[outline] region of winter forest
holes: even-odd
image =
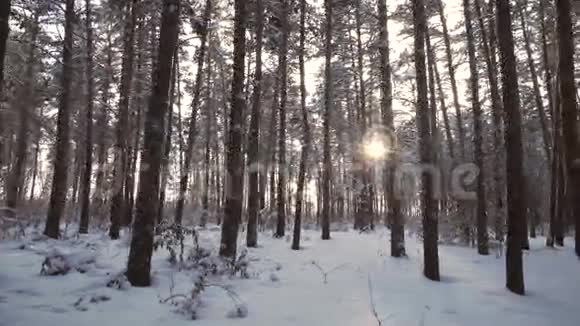
[[[0,325],[281,325],[498,325],[577,326],[580,322],[580,92],[580,0],[0,0]]]

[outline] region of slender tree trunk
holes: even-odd
[[[461,164],[466,158],[466,149],[465,140],[466,136],[464,123],[460,105],[456,77],[456,69],[453,60],[453,51],[451,46],[450,35],[448,30],[447,21],[443,4],[443,0],[436,0],[436,6],[440,17],[446,53],[446,58],[454,104],[459,142],[459,150],[457,156]],[[466,204],[459,203],[458,209],[463,218],[461,227],[462,227],[464,235],[464,241],[469,244],[471,237],[471,213]]]
[[[548,97],[549,113],[554,117],[554,96],[552,76],[552,70],[549,61],[548,35],[547,26],[546,28],[545,8],[546,2],[542,1],[539,1],[539,5],[538,7],[541,32],[542,50],[542,60],[544,68],[545,76],[544,82]],[[556,138],[555,136],[552,138]]]
[[[497,0],[497,19],[499,35],[499,46],[501,57],[501,65],[503,89],[503,101],[505,113],[506,128],[505,133],[507,177],[508,223],[506,266],[506,274],[507,278],[506,285],[509,290],[517,294],[523,295],[525,291],[523,272],[522,249],[522,243],[526,231],[524,227],[525,209],[525,202],[524,193],[519,190],[524,181],[523,172],[523,159],[520,104],[514,47],[514,43],[512,31],[512,21],[509,0]]]
[[[476,209],[477,233],[478,253],[481,255],[489,255],[488,243],[487,218],[486,206],[484,165],[483,148],[483,115],[480,103],[479,92],[479,78],[476,53],[470,4],[470,0],[463,0],[468,52],[470,71],[470,79],[471,101],[474,123],[474,153],[476,165],[479,169],[479,173],[477,179],[477,195]]]
[[[269,207],[271,212],[272,213],[276,204],[276,176],[276,156],[277,150],[276,135],[276,129],[278,113],[278,102],[280,90],[279,85],[279,80],[280,79],[276,78],[274,88],[274,92],[273,99],[271,107],[271,114],[269,135],[270,137],[269,147],[270,151],[270,162],[269,166],[270,170],[269,189],[270,193]]]
[[[76,143],[74,147],[74,168],[71,181],[69,180],[71,184],[69,187],[70,188],[72,184],[71,199],[71,203],[69,211],[73,213],[68,215],[70,216],[74,215],[76,216],[78,212],[78,203],[79,187],[84,161],[84,155],[83,146],[79,145],[82,143],[81,134],[80,132],[73,133],[73,141]],[[84,117],[81,116],[80,125],[84,125]],[[74,114],[71,115],[74,117]],[[75,90],[73,87],[73,91]]]
[[[224,220],[222,225],[221,236],[220,256],[235,259],[237,248],[237,237],[239,224],[241,221],[242,210],[243,170],[243,155],[241,151],[242,143],[242,129],[245,105],[244,88],[244,81],[246,46],[245,33],[246,35],[247,14],[246,1],[242,0],[235,0],[234,39],[233,72],[231,95],[232,101],[232,105],[230,115],[230,123],[228,139],[227,162],[227,176],[228,180],[227,184],[225,210]]]
[[[359,120],[361,136],[364,137],[367,129],[367,116],[366,103],[367,99],[366,92],[366,87],[364,77],[364,62],[361,30],[362,26],[361,7],[361,0],[354,0],[355,10],[356,37],[357,51],[357,75],[360,88],[360,103],[359,110],[361,119]],[[360,180],[362,184],[362,188],[357,195],[358,196],[359,208],[358,214],[360,214],[359,220],[362,224],[361,227],[366,228],[370,226],[373,214],[372,205],[371,192],[370,173],[369,168],[364,157],[360,159]]]
[[[431,149],[432,141],[430,131],[430,118],[428,101],[427,78],[425,59],[425,35],[426,23],[425,8],[423,0],[413,0],[413,10],[415,42],[415,64],[417,88],[417,124],[419,135],[420,160],[423,165],[427,166],[431,163],[432,157]],[[421,198],[422,204],[423,226],[424,274],[429,280],[440,281],[439,270],[438,247],[438,227],[437,214],[434,212],[436,203],[434,199],[433,182],[432,177],[426,170],[422,175],[422,187]]]
[[[110,106],[110,86],[113,74],[112,62],[113,62],[111,33],[110,29],[107,33],[106,57],[105,76],[101,91],[102,104],[97,122],[97,128],[98,132],[97,137],[97,165],[98,165],[96,177],[95,192],[95,199],[99,208],[99,213],[103,215],[106,197],[105,193],[106,189],[105,181],[106,165],[108,157],[107,145],[108,145],[106,140],[108,125],[107,120],[108,116],[107,111]]]
[[[392,105],[392,87],[390,57],[390,49],[388,23],[388,12],[386,1],[378,1],[378,19],[380,31],[380,40],[379,53],[381,61],[381,106],[382,120],[383,124],[392,137],[394,137],[394,117]],[[391,256],[396,257],[400,257],[405,256],[404,227],[404,221],[401,212],[401,203],[395,192],[394,177],[396,165],[398,161],[398,148],[392,148],[390,162],[387,162],[384,169],[386,198],[388,206],[387,209],[387,219],[391,224],[391,238],[390,242],[391,250]]]
[[[504,163],[502,160],[503,149],[502,151],[502,105],[499,91],[497,75],[495,27],[494,13],[492,3],[490,6],[489,29],[485,26],[481,8],[481,0],[475,0],[474,3],[482,40],[482,44],[490,89],[491,103],[494,130],[493,133],[493,142],[495,153],[493,161],[494,169],[494,181],[496,201],[496,215],[494,220],[494,224],[496,235],[496,240],[503,240],[503,214],[505,186],[503,180]],[[488,38],[488,29],[489,31],[489,41]]]
[[[93,74],[94,67],[93,62],[93,44],[92,13],[92,9],[91,0],[85,0],[86,14],[86,35],[87,57],[86,61],[87,89],[87,103],[85,139],[85,156],[82,191],[81,202],[81,211],[79,233],[88,233],[90,213],[90,201],[91,181],[93,158],[93,137],[92,133],[93,127],[94,89]]]
[[[460,150],[459,151],[459,157],[461,161],[465,156],[465,134],[462,116],[457,87],[455,66],[453,62],[453,57],[449,33],[443,4],[443,0],[437,0],[436,3],[442,26],[443,35],[446,52],[447,65],[449,73],[450,80],[453,97],[453,101],[455,109]]]
[[[574,75],[574,45],[572,19],[571,16],[572,8],[570,0],[556,0],[557,14],[557,28],[559,39],[559,67],[560,89],[562,109],[563,134],[565,145],[567,177],[569,184],[568,188],[570,193],[568,199],[568,205],[571,212],[575,219],[575,253],[580,258],[580,168],[578,162],[580,158],[580,153],[578,125],[577,121],[578,117],[577,96]]]
[[[429,128],[431,143],[430,149],[431,153],[431,166],[437,171],[439,171],[439,154],[441,149],[440,136],[437,124],[437,102],[435,88],[434,66],[436,65],[434,57],[431,57],[429,53],[433,53],[430,36],[428,21],[426,21],[424,33],[427,55],[428,63],[427,67],[428,75],[429,105]],[[435,188],[433,179],[431,180],[432,190],[431,216],[438,218],[440,210],[440,196],[441,195],[434,193],[441,190]]]
[[[547,161],[551,161],[551,148],[550,150],[551,137],[548,125],[548,119],[545,112],[544,106],[537,75],[536,69],[529,37],[524,10],[526,2],[525,0],[519,7],[519,14],[527,57],[527,61],[531,76],[536,107],[539,115],[543,138],[544,150]]]
[[[285,234],[286,218],[286,197],[285,192],[288,167],[286,165],[286,110],[288,95],[288,78],[287,74],[288,68],[288,49],[289,25],[288,21],[289,7],[287,0],[280,0],[280,9],[281,31],[282,35],[279,53],[279,69],[278,74],[280,90],[279,117],[278,152],[278,173],[277,196],[277,223],[275,237],[283,237]]]
[[[40,152],[40,141],[42,137],[42,130],[40,127],[36,133],[35,146],[34,160],[33,167],[30,194],[29,201],[33,201],[35,198],[35,192],[38,174],[38,167]],[[41,106],[38,118],[40,122],[44,118],[44,114]]]
[[[300,34],[299,57],[300,81],[300,102],[302,114],[303,141],[302,145],[300,162],[298,179],[296,195],[294,228],[293,233],[292,250],[300,250],[300,236],[302,224],[302,214],[306,172],[311,140],[311,135],[306,104],[306,96],[305,68],[306,18],[306,0],[300,0]]]
[[[562,132],[562,113],[561,98],[558,84],[555,98],[554,109],[552,114],[553,118],[553,127],[554,135],[553,142],[552,169],[552,183],[551,187],[552,191],[550,207],[550,235],[547,240],[547,246],[554,246],[554,240],[557,246],[564,246],[564,222],[563,211],[566,204],[566,194],[565,160],[564,140]]]
[[[69,164],[68,160],[69,156],[69,145],[70,137],[69,132],[70,128],[69,124],[70,118],[70,95],[73,69],[72,64],[74,5],[74,0],[67,0],[65,14],[65,33],[63,49],[63,69],[61,77],[61,92],[59,100],[59,105],[57,121],[57,135],[55,147],[55,157],[53,163],[53,179],[50,200],[44,234],[47,236],[55,239],[59,237],[59,229],[60,221],[65,210],[67,191],[67,181]]]
[[[134,0],[127,3],[127,15],[124,36],[124,42],[119,103],[119,110],[116,131],[116,139],[113,168],[113,184],[110,215],[111,217],[111,225],[109,234],[112,239],[118,239],[121,225],[126,221],[125,215],[126,209],[124,185],[128,168],[128,146],[129,106],[132,80],[133,76],[134,42],[135,27],[137,18],[137,6],[139,6],[139,0]]]
[[[264,8],[262,0],[256,0],[255,18],[256,30],[256,59],[252,105],[250,133],[249,138],[248,166],[249,178],[248,217],[247,236],[246,241],[247,247],[257,247],[258,229],[257,230],[260,208],[260,198],[264,191],[264,187],[259,185],[259,179],[264,177],[263,174],[266,171],[260,165],[260,128],[261,110],[262,88],[262,51],[264,23]]]
[[[39,33],[39,28],[40,5],[35,10],[33,21],[33,25],[30,32],[29,48],[27,53],[26,66],[23,89],[20,100],[19,115],[19,125],[16,148],[16,160],[9,177],[6,195],[6,205],[10,212],[15,215],[17,206],[23,197],[19,196],[23,193],[25,168],[28,155],[29,125],[30,116],[33,103],[35,76],[37,38]]]
[[[144,125],[143,121],[145,113],[145,107],[147,103],[147,99],[145,93],[146,72],[144,68],[146,58],[144,53],[146,44],[145,39],[147,35],[146,15],[140,10],[136,28],[137,33],[136,52],[136,78],[134,88],[134,100],[132,104],[132,111],[131,115],[133,127],[133,131],[129,140],[132,143],[129,148],[130,158],[128,170],[126,177],[126,191],[125,200],[126,204],[125,211],[126,211],[124,224],[130,224],[134,218],[135,195],[135,189],[139,186],[136,184],[137,178],[137,163]],[[154,80],[154,70],[155,64],[153,64],[151,71],[151,80]],[[154,47],[150,52],[155,53]],[[152,45],[157,43],[154,39]],[[151,35],[156,36],[154,32]]]
[[[431,46],[431,49],[428,49],[428,54],[429,60],[434,62],[433,66],[433,70],[435,78],[435,82],[437,86],[437,90],[439,94],[439,100],[442,114],[443,118],[448,150],[451,158],[453,161],[455,158],[455,147],[451,129],[451,125],[447,109],[447,105],[445,99],[445,94],[442,83],[440,74],[436,63],[437,59],[436,56],[435,51]],[[430,38],[429,32],[425,37]]]
[[[212,70],[211,51],[208,51],[207,56],[207,69],[206,92],[206,112],[205,141],[204,184],[202,203],[203,211],[200,222],[200,227],[205,227],[207,223],[210,210],[209,202],[210,172],[211,149],[210,145],[211,131],[211,123],[214,112],[213,102],[212,98],[213,94],[212,89],[213,72]]]
[[[331,171],[332,167],[330,145],[330,118],[333,102],[333,90],[333,79],[331,62],[332,56],[332,41],[333,21],[332,0],[325,0],[325,45],[325,90],[323,126],[324,137],[323,144],[322,199],[322,240],[330,240],[330,221]]]
[[[538,11],[541,29],[542,51],[542,58],[545,75],[544,80],[548,98],[549,111],[552,117],[552,124],[553,136],[552,140],[551,171],[550,213],[549,234],[546,240],[546,245],[550,247],[554,247],[554,242],[558,235],[560,217],[557,215],[558,207],[561,203],[560,190],[562,188],[562,181],[560,177],[561,129],[561,116],[559,112],[559,106],[554,106],[554,97],[558,96],[559,92],[554,93],[553,88],[552,71],[549,59],[549,51],[547,39],[548,39],[545,14],[545,1],[539,1]]]
[[[8,37],[10,29],[9,22],[11,7],[11,0],[5,0],[0,2],[0,101],[4,101],[4,64]],[[0,171],[2,171],[7,163],[6,157],[4,133],[5,129],[4,107],[0,106]],[[0,174],[0,178],[2,178],[3,174]]]
[[[162,161],[163,145],[165,133],[165,117],[167,113],[171,80],[172,62],[178,41],[180,4],[180,0],[164,0],[159,41],[158,60],[155,70],[145,121],[145,133],[141,161],[140,179],[136,207],[137,207],[126,275],[130,283],[134,286],[149,286],[151,282],[150,273],[153,244],[154,229],[159,199],[160,173]]]
[[[201,44],[199,50],[197,60],[197,68],[196,81],[192,103],[192,114],[188,134],[188,139],[183,172],[180,178],[180,185],[176,208],[175,223],[180,225],[182,221],[186,194],[189,181],[188,179],[191,168],[195,138],[197,134],[197,129],[196,125],[197,115],[201,94],[201,88],[203,80],[203,76],[205,57],[207,50],[207,40],[209,24],[211,19],[212,4],[211,0],[206,0],[204,12],[204,21],[200,33]]]
[[[173,61],[171,86],[168,118],[166,125],[166,134],[163,146],[164,156],[163,154],[161,183],[159,204],[157,220],[157,224],[159,224],[163,221],[166,197],[167,183],[168,183],[170,163],[170,157],[172,145],[171,139],[173,132],[173,105],[175,100],[176,92],[175,88],[179,78],[180,78],[179,69],[179,48],[176,48]],[[177,93],[179,94],[180,90],[178,86]]]
[[[3,90],[4,72],[4,62],[6,51],[8,37],[10,30],[9,21],[11,9],[11,0],[4,0],[0,5],[0,93],[1,95]]]

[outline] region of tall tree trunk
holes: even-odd
[[[224,220],[222,225],[221,236],[220,256],[235,259],[237,248],[237,235],[242,212],[243,172],[243,155],[241,151],[242,143],[242,129],[245,105],[244,88],[244,82],[246,46],[245,34],[246,34],[247,15],[246,0],[235,0],[234,39],[233,72],[231,95],[231,101],[232,105],[230,115],[230,123],[228,139],[227,158],[227,176],[228,180],[227,184]]]
[[[493,161],[494,169],[494,182],[496,201],[496,215],[494,221],[494,226],[496,234],[496,240],[503,240],[503,214],[505,186],[503,180],[504,163],[502,160],[503,149],[502,151],[502,105],[499,91],[497,75],[495,27],[494,13],[492,4],[488,7],[490,8],[489,29],[485,26],[481,8],[481,0],[475,0],[474,3],[482,40],[483,53],[486,64],[486,68],[490,88],[491,104],[493,120],[493,142],[495,153]],[[488,36],[488,29],[489,31],[489,39]]]
[[[85,0],[86,14],[86,21],[85,19],[87,37],[86,41],[87,51],[86,67],[87,85],[87,103],[85,139],[85,156],[81,202],[81,211],[79,233],[88,233],[90,212],[90,201],[91,181],[93,158],[93,137],[92,133],[93,127],[94,89],[93,74],[94,67],[93,62],[93,44],[92,9],[91,0]]]
[[[330,118],[333,102],[333,79],[331,62],[332,56],[332,41],[333,21],[332,0],[325,0],[325,51],[325,91],[323,125],[324,138],[323,143],[322,202],[322,240],[330,240],[330,223],[331,169],[332,169],[330,143]]]
[[[5,0],[0,2],[0,101],[4,101],[4,64],[8,37],[10,29],[9,22],[11,7],[11,0]],[[4,132],[5,128],[4,107],[0,107],[0,171],[2,171],[7,161],[5,158],[5,145]],[[0,178],[4,177],[0,173]]]
[[[145,121],[145,131],[141,162],[135,221],[133,228],[132,238],[126,275],[130,283],[134,286],[149,286],[151,282],[150,273],[153,244],[154,228],[159,200],[160,173],[162,160],[163,146],[165,131],[165,118],[168,108],[168,100],[170,88],[173,57],[177,47],[179,30],[180,0],[164,0],[159,41],[158,60],[155,70]]]
[[[552,144],[551,177],[549,234],[546,240],[546,246],[554,247],[554,242],[559,235],[560,216],[557,215],[559,205],[561,205],[561,198],[559,195],[563,186],[562,180],[560,179],[561,171],[560,159],[561,153],[561,115],[558,107],[554,106],[554,97],[558,96],[559,91],[553,92],[552,68],[549,61],[548,34],[546,26],[545,9],[546,3],[540,0],[538,8],[541,32],[542,50],[542,61],[545,75],[544,80],[548,98],[549,111],[552,117],[552,129],[553,133]]]
[[[392,87],[390,57],[390,49],[388,23],[388,9],[385,1],[378,1],[378,19],[380,31],[380,42],[379,51],[381,63],[381,109],[383,124],[393,138],[395,134],[394,123],[394,117],[392,105]],[[404,221],[401,212],[401,203],[395,192],[394,177],[396,165],[398,161],[399,148],[392,148],[390,160],[384,168],[385,178],[385,186],[387,205],[387,221],[391,221],[391,238],[390,242],[391,250],[391,256],[396,257],[401,257],[406,255],[405,251],[404,232]]]
[[[432,143],[432,138],[430,132],[430,118],[428,101],[427,78],[425,59],[425,37],[426,21],[425,6],[423,0],[413,0],[413,13],[415,44],[415,63],[417,90],[417,113],[416,117],[419,136],[420,161],[425,166],[431,165],[432,157],[431,149]],[[427,171],[423,171],[422,176],[422,189],[421,193],[423,229],[424,275],[429,279],[436,281],[440,280],[439,270],[438,247],[438,226],[437,215],[435,212],[435,205],[432,175]]]
[[[276,159],[277,148],[276,135],[276,131],[278,112],[278,102],[280,91],[279,84],[279,80],[280,79],[276,78],[274,88],[274,93],[271,108],[270,128],[269,132],[270,140],[269,144],[270,158],[269,167],[270,171],[269,186],[270,195],[269,204],[270,211],[273,212],[276,204],[276,163],[275,165]]]
[[[559,68],[560,90],[562,109],[563,132],[565,147],[566,166],[569,183],[568,189],[570,193],[568,203],[569,208],[572,214],[575,218],[575,253],[580,258],[580,168],[578,162],[580,158],[580,153],[578,125],[577,121],[578,117],[578,109],[576,99],[577,96],[574,75],[574,50],[573,29],[571,15],[572,9],[570,0],[556,0],[557,14],[557,27],[559,43]]]
[[[455,159],[455,147],[451,129],[451,125],[447,109],[447,105],[445,99],[445,94],[437,64],[436,65],[437,59],[435,52],[435,48],[434,50],[431,46],[431,49],[427,49],[428,53],[429,61],[434,61],[433,67],[433,71],[437,88],[439,95],[439,100],[442,114],[443,118],[448,150],[450,156],[452,160]],[[430,40],[430,36],[428,32],[426,35],[427,40]]]
[[[566,205],[565,191],[566,186],[565,169],[565,157],[564,140],[562,132],[562,112],[560,91],[558,89],[555,93],[556,97],[552,114],[553,118],[553,152],[551,166],[552,178],[551,191],[550,214],[550,234],[547,240],[547,245],[553,247],[555,241],[556,245],[560,246],[564,246],[564,223],[563,210]]]
[[[360,104],[359,108],[360,118],[360,135],[364,137],[367,130],[367,116],[366,103],[367,99],[366,92],[366,87],[364,77],[364,58],[362,42],[362,34],[361,30],[362,26],[361,4],[361,0],[354,0],[355,10],[356,37],[357,51],[357,75],[360,88]],[[359,205],[358,215],[360,215],[359,220],[362,223],[360,227],[368,228],[371,223],[373,213],[371,195],[370,173],[369,168],[364,157],[359,160],[361,170],[360,171],[360,181],[362,184],[361,190],[357,194]]]
[[[456,69],[453,60],[453,50],[451,46],[450,35],[448,30],[447,21],[443,4],[443,0],[437,0],[436,2],[437,10],[439,14],[441,22],[446,53],[446,58],[454,104],[459,142],[459,150],[457,156],[459,163],[462,163],[466,158],[466,149],[465,140],[466,136],[464,123],[460,105],[456,77]],[[463,218],[461,228],[463,229],[464,241],[468,244],[471,239],[471,213],[467,206],[467,205],[459,203],[458,209]]]
[[[106,189],[105,181],[106,165],[108,157],[107,145],[107,133],[108,125],[107,121],[108,117],[107,111],[110,107],[110,86],[113,76],[113,69],[112,64],[113,60],[112,47],[111,30],[107,31],[106,56],[105,74],[101,92],[101,107],[98,119],[97,120],[97,128],[98,132],[97,137],[97,165],[98,165],[96,177],[95,192],[95,200],[98,206],[99,213],[103,215],[106,197],[105,195]]]
[[[544,106],[537,75],[536,69],[529,37],[524,10],[527,1],[524,1],[519,7],[519,14],[527,57],[527,61],[531,76],[536,107],[539,115],[543,138],[544,150],[547,161],[551,161],[551,148],[550,150],[551,137],[548,125],[548,120],[545,111]]]
[[[483,117],[479,95],[479,78],[476,53],[470,4],[470,0],[463,0],[464,11],[470,72],[470,84],[474,132],[474,151],[475,161],[479,171],[477,179],[477,195],[476,209],[477,233],[478,253],[481,255],[489,255],[488,242],[485,185],[483,147]]]
[[[260,198],[264,191],[264,187],[259,185],[259,178],[264,178],[263,172],[267,171],[260,166],[260,128],[261,110],[262,88],[262,54],[264,21],[264,8],[262,0],[256,0],[255,16],[256,32],[256,59],[252,105],[250,133],[249,137],[248,168],[249,175],[248,218],[246,245],[249,247],[257,247],[258,229],[257,230],[260,208]]]
[[[33,201],[35,198],[35,192],[38,174],[39,170],[38,167],[40,152],[40,141],[42,137],[42,128],[39,128],[36,133],[35,144],[35,148],[33,168],[31,181],[31,185],[29,201]],[[44,117],[43,109],[41,106],[38,117],[41,122]]]
[[[204,186],[202,200],[203,213],[201,214],[200,226],[205,227],[207,223],[210,210],[209,202],[210,172],[211,148],[210,146],[211,142],[211,137],[212,119],[214,112],[213,102],[212,98],[213,94],[212,89],[213,76],[211,56],[211,51],[208,51],[207,56],[206,98],[205,109],[206,122],[205,131],[205,156],[204,169],[205,167],[204,176]],[[209,46],[210,50],[211,46]]]
[[[136,29],[137,34],[136,51],[136,79],[134,87],[134,99],[132,103],[131,122],[133,131],[130,135],[129,139],[130,143],[128,151],[130,157],[125,182],[126,186],[125,195],[125,220],[124,224],[130,224],[134,215],[135,193],[137,177],[137,161],[142,137],[141,133],[144,126],[143,117],[145,114],[145,107],[147,103],[147,99],[145,95],[144,97],[146,76],[144,66],[146,58],[144,53],[146,44],[145,39],[148,29],[146,25],[146,17],[142,9],[139,13]],[[154,80],[154,63],[151,70],[151,80]],[[156,52],[153,48],[151,52]],[[156,32],[151,34],[155,36]],[[156,44],[155,40],[152,44]]]
[[[205,57],[207,50],[207,40],[209,25],[211,18],[212,4],[211,0],[206,0],[203,19],[204,19],[203,25],[200,32],[200,42],[201,42],[197,58],[197,71],[194,91],[192,103],[192,112],[188,134],[188,139],[183,172],[180,178],[180,185],[175,214],[175,224],[181,224],[182,222],[185,199],[186,194],[189,181],[189,175],[191,168],[195,138],[197,134],[197,129],[196,125],[197,115],[201,94],[201,88],[203,80],[203,76]]]
[[[459,156],[460,160],[465,159],[465,134],[462,116],[457,87],[455,66],[453,62],[453,56],[449,33],[443,4],[443,0],[437,0],[436,3],[442,26],[443,35],[446,52],[447,65],[450,79],[456,116],[457,125],[460,150],[459,151]]]
[[[296,195],[294,229],[293,232],[292,250],[300,250],[300,236],[301,232],[303,201],[308,157],[310,149],[311,137],[310,127],[308,119],[308,113],[306,105],[306,99],[307,95],[306,91],[305,72],[305,56],[306,34],[306,0],[300,0],[300,34],[299,57],[300,83],[300,102],[302,114],[303,141],[302,145],[297,187]]]
[[[430,149],[431,153],[431,165],[435,170],[439,171],[439,154],[441,149],[440,136],[437,124],[437,102],[435,88],[435,78],[434,74],[435,58],[431,57],[429,53],[433,53],[430,36],[428,22],[426,20],[424,34],[427,54],[428,64],[428,79],[429,101],[429,128],[431,143]],[[440,209],[440,195],[435,193],[441,189],[437,189],[433,186],[431,209],[431,216],[439,217]],[[433,179],[430,183],[434,184]]]
[[[23,193],[25,168],[28,154],[29,127],[29,123],[33,102],[35,85],[35,70],[37,39],[40,27],[39,20],[41,8],[39,4],[34,11],[33,23],[30,33],[29,48],[27,53],[26,66],[23,89],[20,100],[19,115],[19,125],[16,148],[16,160],[9,177],[6,195],[6,206],[13,215],[17,212],[15,210],[23,197],[19,196]]]
[[[54,168],[50,200],[44,234],[47,236],[55,239],[59,237],[59,229],[60,221],[64,212],[66,204],[68,173],[69,164],[68,160],[69,156],[69,145],[70,137],[69,132],[70,128],[69,124],[70,118],[70,95],[73,69],[72,64],[73,34],[73,22],[75,18],[74,9],[75,0],[67,0],[65,14],[65,34],[63,46],[63,69],[61,77],[61,92],[59,100],[59,104],[57,122],[57,135],[55,147],[55,157],[53,163]]]
[[[287,74],[288,68],[288,49],[289,25],[288,21],[289,7],[287,0],[280,0],[281,41],[279,53],[279,67],[278,74],[280,90],[279,117],[278,150],[278,173],[277,196],[277,223],[275,237],[282,237],[285,235],[286,218],[286,196],[285,192],[288,167],[286,165],[286,110],[288,95],[288,78]]]
[[[173,106],[177,90],[178,95],[180,91],[179,86],[176,91],[176,86],[180,78],[179,67],[179,46],[174,53],[172,72],[170,97],[168,117],[166,125],[166,135],[164,141],[163,148],[164,154],[163,154],[161,183],[160,190],[160,195],[157,220],[157,224],[161,223],[164,217],[164,210],[165,206],[167,185],[170,171],[169,172],[170,164],[170,157],[172,145],[172,141],[171,140],[173,132]],[[178,99],[178,101],[178,107],[180,104]]]
[[[507,189],[508,203],[508,224],[506,266],[507,281],[506,285],[509,290],[517,294],[523,295],[525,291],[523,272],[522,249],[523,236],[527,233],[524,227],[525,212],[526,214],[524,193],[519,190],[524,181],[523,172],[523,159],[520,103],[514,46],[512,30],[512,21],[509,0],[497,0],[497,20],[499,35],[499,46],[501,57],[501,64],[503,91],[503,100],[506,128],[505,132]]]
[[[116,130],[116,141],[114,154],[113,173],[113,184],[110,215],[111,217],[111,225],[109,234],[112,239],[118,239],[121,225],[126,221],[125,215],[126,209],[124,185],[128,164],[128,149],[129,105],[133,74],[134,42],[135,27],[137,19],[137,6],[139,6],[139,0],[133,0],[127,3],[127,15],[124,36],[123,54],[121,78],[121,82],[119,96],[119,108],[117,125]]]

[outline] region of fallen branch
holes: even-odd
[[[369,297],[371,312],[377,322],[378,326],[382,326],[384,322],[392,317],[392,313],[384,318],[381,319],[376,309],[376,306],[374,300],[373,291],[373,287],[371,278],[369,273],[368,278],[368,285]]]
[[[179,298],[188,299],[189,297],[187,295],[183,294],[174,294],[165,299],[161,299],[160,302],[161,303],[166,303],[174,299]]]
[[[323,281],[325,285],[326,284],[328,283],[327,279],[329,274],[342,268],[348,265],[348,263],[345,263],[337,266],[327,271],[324,270],[316,261],[312,261],[311,264],[317,268],[319,270],[323,277]]]

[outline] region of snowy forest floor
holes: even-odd
[[[539,325],[577,326],[580,320],[580,263],[570,248],[546,249],[542,238],[532,239],[532,249],[524,255],[527,296],[522,297],[509,293],[504,287],[505,259],[496,255],[478,256],[475,249],[441,245],[440,249],[441,283],[431,282],[423,277],[421,243],[414,237],[407,237],[407,259],[391,259],[388,250],[388,230],[381,229],[373,233],[361,234],[354,231],[332,233],[332,241],[321,241],[318,231],[303,231],[303,250],[291,251],[289,239],[274,239],[266,234],[260,234],[260,248],[249,250],[248,278],[221,276],[211,279],[211,283],[221,285],[207,287],[202,293],[196,321],[175,312],[177,306],[159,302],[172,294],[187,294],[192,290],[194,270],[178,270],[167,261],[168,253],[164,249],[154,252],[152,264],[154,285],[148,288],[125,288],[121,290],[106,287],[107,282],[124,269],[129,251],[127,234],[117,241],[110,241],[104,232],[57,241],[30,237],[24,240],[0,242],[0,326],[135,325],[193,325],[211,326],[238,325],[266,326],[303,325],[379,325],[377,318],[385,325],[412,326]],[[45,256],[58,251],[83,270],[57,276],[40,275],[40,269]],[[216,251],[220,229],[214,227],[200,232],[200,244],[211,244]],[[232,319],[227,312],[243,306],[248,316]],[[246,237],[241,233],[240,241]]]

